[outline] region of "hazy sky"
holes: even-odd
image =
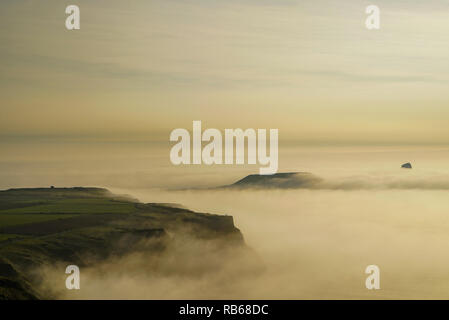
[[[449,79],[448,2],[441,0],[364,1],[292,0],[159,0],[126,1],[110,0],[81,1],[40,0],[1,0],[0,5],[0,93],[1,99],[0,135],[4,137],[66,136],[79,137],[167,140],[171,129],[179,127],[191,128],[192,120],[202,120],[205,127],[228,128],[279,128],[280,140],[383,143],[447,143],[449,139]],[[76,3],[81,8],[81,31],[65,30],[65,6]],[[370,31],[365,28],[365,7],[374,3],[381,8],[381,30]]]

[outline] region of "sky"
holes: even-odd
[[[449,228],[447,214],[449,119],[449,2],[445,0],[304,0],[0,0],[0,188],[48,186],[100,186],[150,202],[177,202],[195,210],[233,215],[246,240],[265,260],[269,271],[255,283],[206,278],[208,298],[222,283],[233,286],[240,297],[287,298],[331,298],[366,297],[363,269],[369,264],[378,264],[385,270],[380,298],[447,297],[449,259],[445,259]],[[192,129],[192,122],[200,119],[204,128],[279,129],[279,172],[298,171],[310,172],[328,181],[360,186],[360,190],[305,190],[240,192],[177,190],[194,187],[213,187],[229,184],[258,171],[260,166],[174,166],[169,160],[171,130],[178,128]],[[125,292],[141,298],[147,275],[140,273],[132,279],[118,282],[114,282],[96,283],[98,288],[116,298]],[[69,31],[65,29],[65,6],[77,4],[81,11],[81,30]],[[374,4],[380,7],[380,30],[365,29],[366,7]],[[159,288],[192,297],[191,282],[161,282]],[[399,169],[404,162],[412,162],[413,170]]]
[[[448,3],[442,0],[419,1],[405,0],[392,2],[384,0],[339,2],[324,0],[305,1],[289,0],[149,0],[117,1],[5,0],[0,2],[0,93],[1,99],[0,138],[33,140],[39,137],[53,137],[61,139],[140,140],[166,141],[174,127],[191,129],[193,120],[202,120],[204,128],[278,128],[280,140],[313,143],[446,144],[449,140],[449,93],[447,89],[449,82]],[[81,11],[81,30],[69,31],[65,29],[65,6],[78,4]],[[367,30],[365,7],[371,4],[379,6],[381,13],[381,30]]]

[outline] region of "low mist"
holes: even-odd
[[[75,154],[69,145],[63,148],[48,148],[48,152],[33,158],[25,149],[20,160],[7,157],[0,162],[2,187],[55,186],[101,186],[120,194],[129,194],[143,202],[178,203],[195,211],[233,215],[236,227],[240,229],[251,252],[228,250],[224,252],[207,243],[197,241],[187,236],[158,257],[149,256],[144,250],[110,258],[106,261],[95,261],[81,269],[81,290],[74,292],[58,287],[63,283],[65,266],[52,266],[41,271],[48,276],[44,286],[58,298],[154,299],[368,299],[449,298],[449,247],[448,148],[374,148],[299,148],[280,151],[280,172],[309,172],[323,179],[322,185],[303,189],[243,190],[214,190],[206,188],[231,184],[258,169],[245,166],[189,166],[172,166],[168,159],[168,147],[157,151],[141,145],[130,147],[84,148],[76,158],[63,158],[64,154]],[[380,267],[380,290],[366,290],[365,285],[365,267],[373,264]],[[404,162],[412,162],[413,169],[400,169]],[[191,191],[169,191],[184,188],[199,188]]]
[[[449,204],[446,191],[387,190],[342,191],[334,190],[285,190],[247,191],[218,191],[160,192],[147,197],[148,201],[153,196],[167,202],[177,201],[197,211],[231,214],[244,235],[247,243],[261,258],[266,269],[257,277],[240,276],[234,279],[232,287],[234,291],[231,295],[223,293],[220,298],[312,299],[405,298],[448,298],[447,289],[449,285],[449,259],[445,254],[449,249],[449,217],[447,211]],[[365,288],[365,267],[372,264],[379,265],[381,272],[381,290],[372,291]],[[212,285],[209,292],[216,297],[217,288]],[[144,194],[136,194],[145,201]],[[242,263],[236,259],[235,264]]]
[[[231,247],[224,250],[209,242],[200,241],[187,237],[179,239],[160,256],[150,255],[143,250],[91,264],[86,268],[81,268],[81,291],[73,291],[52,287],[53,282],[61,287],[64,267],[49,268],[45,271],[51,282],[46,284],[60,299],[292,299],[363,299],[448,298],[449,274],[449,259],[445,253],[449,251],[449,218],[447,214],[448,202],[445,191],[388,190],[339,191],[307,190],[271,190],[267,191],[225,191],[143,192],[134,192],[142,201],[151,200],[155,197],[165,202],[179,202],[197,211],[232,214],[236,225],[242,232],[251,251]],[[371,264],[379,265],[381,273],[381,290],[366,290],[364,269]]]

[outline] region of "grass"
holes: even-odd
[[[18,237],[19,237],[19,235],[11,234],[1,234],[0,232],[0,242],[4,241]]]
[[[49,203],[17,208],[12,208],[0,210],[0,213],[17,214],[52,214],[56,213],[65,214],[85,214],[108,213],[132,213],[137,211],[134,203],[116,201],[108,199],[66,199],[56,200]]]
[[[3,228],[7,227],[20,225],[40,222],[72,217],[77,215],[61,214],[12,214],[6,213],[8,214],[2,213],[4,214],[0,214],[0,228]]]

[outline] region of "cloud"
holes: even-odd
[[[265,176],[254,176],[261,178],[256,181],[247,181],[244,179],[225,188],[231,187],[242,190],[247,189],[299,189],[322,190],[345,190],[349,191],[364,190],[382,190],[389,189],[412,190],[449,190],[449,176],[442,174],[431,176],[416,176],[380,175],[372,176],[364,175],[344,177],[338,177],[324,178],[308,173],[295,173],[288,176],[278,178],[274,177],[269,179],[261,179]]]
[[[370,74],[368,73],[364,74],[360,74],[352,72],[341,71],[337,70],[297,70],[296,72],[301,75],[308,75],[312,76],[333,78],[353,82],[377,82],[381,83],[392,82],[404,83],[411,82],[433,82],[438,83],[447,82],[447,80],[440,80],[434,77],[421,75],[411,75],[379,74]]]
[[[263,270],[263,265],[260,259],[253,251],[246,247],[229,245],[220,241],[208,240],[201,240],[188,233],[178,233],[163,242],[164,251],[154,251],[155,244],[153,240],[143,240],[132,250],[127,249],[126,253],[121,255],[114,254],[106,259],[97,257],[91,254],[79,254],[80,259],[85,261],[84,265],[79,265],[81,277],[81,289],[70,291],[65,288],[65,275],[59,271],[64,270],[66,265],[62,263],[44,265],[38,272],[42,280],[40,291],[47,297],[63,299],[207,299],[243,297],[244,292],[239,286],[239,281],[258,280]],[[126,248],[126,239],[122,239],[122,247]],[[114,252],[119,251],[114,246]]]
[[[123,273],[120,283],[114,283],[112,278],[102,288],[114,288],[113,292],[119,294],[119,288],[136,288],[130,297],[194,298],[275,299],[415,299],[447,298],[449,260],[445,254],[449,242],[447,216],[447,191],[424,192],[417,190],[386,189],[382,190],[355,190],[348,192],[343,190],[277,189],[273,190],[231,190],[168,192],[157,192],[147,191],[138,196],[142,199],[161,199],[168,202],[175,200],[197,211],[210,212],[223,212],[232,215],[237,226],[242,232],[248,245],[254,249],[265,266],[263,272],[235,274],[217,271],[217,277],[182,277],[148,278],[142,287],[138,285],[143,273],[133,280],[130,272]],[[379,265],[381,272],[381,290],[374,291],[365,289],[365,267],[371,264]],[[240,260],[236,258],[229,263],[239,264]]]

